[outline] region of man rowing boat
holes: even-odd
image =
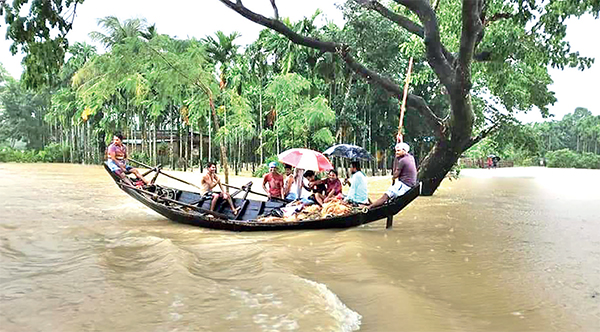
[[[147,186],[151,183],[143,177],[138,170],[127,164],[127,152],[126,147],[122,144],[123,134],[118,133],[113,136],[113,142],[109,146],[107,150],[108,159],[106,164],[110,169],[113,172],[118,176],[126,183],[132,186],[134,185],[126,174],[133,173],[138,178],[142,180]]]
[[[218,200],[222,198],[227,200],[230,206],[233,213],[236,214],[237,210],[228,192],[225,191],[221,183],[219,178],[216,174],[216,164],[213,162],[209,162],[207,166],[206,170],[202,175],[200,184],[201,194],[206,197],[210,197],[212,199],[210,211],[214,211]],[[215,192],[211,191],[218,185],[222,192]]]

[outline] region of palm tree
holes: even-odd
[[[89,33],[89,36],[92,40],[101,42],[106,48],[110,48],[114,45],[123,43],[124,40],[128,38],[143,38],[148,40],[156,35],[156,29],[154,25],[147,27],[146,19],[126,19],[122,24],[116,16],[108,16],[103,18],[98,19],[98,25],[102,27],[105,33],[94,31]]]
[[[206,51],[211,56],[214,63],[216,64],[220,64],[220,85],[221,89],[224,89],[227,83],[227,78],[228,70],[232,61],[236,58],[239,45],[234,44],[234,40],[241,36],[238,32],[233,32],[232,34],[228,35],[219,30],[216,33],[217,40],[210,36],[208,36],[203,40],[206,44]]]

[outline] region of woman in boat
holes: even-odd
[[[324,184],[326,188],[325,194],[320,193],[314,194],[318,204],[321,205],[335,199],[342,199],[342,186],[341,182],[338,177],[338,172],[333,169],[328,172],[328,178],[316,181],[317,184]]]

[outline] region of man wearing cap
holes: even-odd
[[[382,205],[390,199],[393,199],[404,194],[417,184],[417,172],[414,157],[408,153],[410,146],[406,143],[397,143],[395,147],[396,156],[394,160],[393,169],[392,185],[390,186],[385,194],[371,205],[370,208]]]
[[[277,163],[272,161],[269,165],[270,172],[264,176],[263,181],[263,188],[268,195],[269,199],[274,198],[283,198],[283,176],[277,172]],[[267,185],[268,183],[268,189]]]

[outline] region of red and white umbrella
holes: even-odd
[[[285,151],[278,155],[279,161],[286,164],[299,168],[306,170],[320,171],[333,169],[333,167],[329,160],[321,153],[313,150],[300,148],[296,148]]]

